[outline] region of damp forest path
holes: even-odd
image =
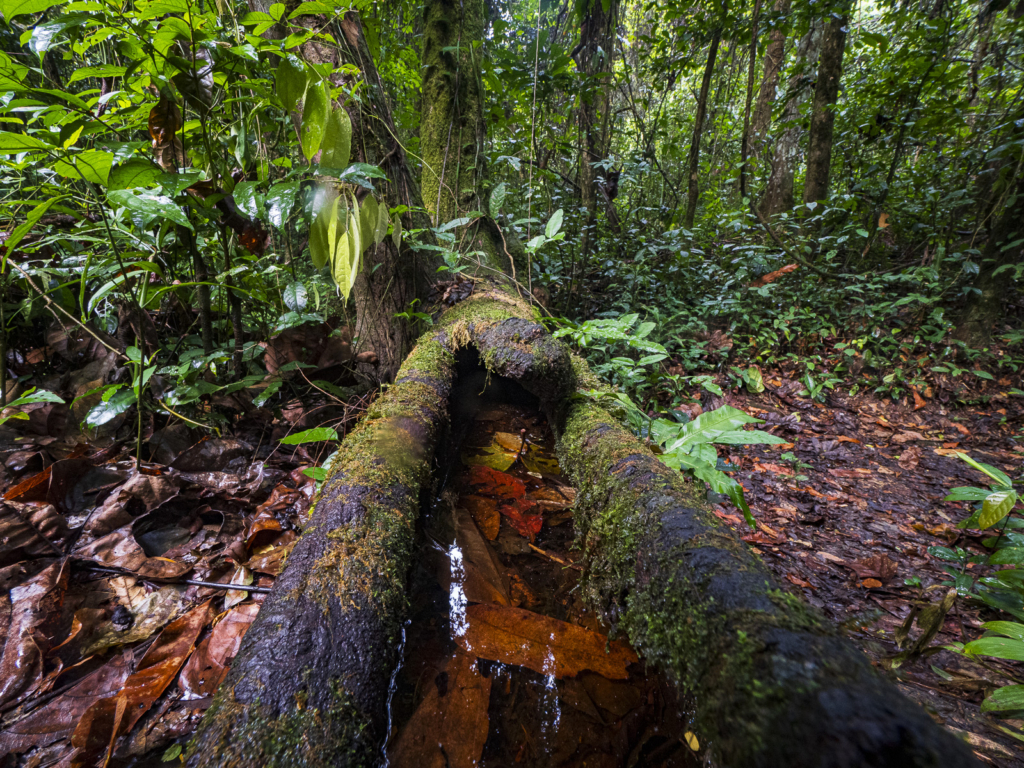
[[[421,544],[410,582],[410,617],[406,625],[403,662],[395,677],[391,694],[388,763],[395,768],[431,765],[504,767],[521,766],[700,766],[702,747],[687,727],[688,716],[673,686],[649,670],[621,640],[608,640],[608,628],[583,604],[577,585],[580,576],[572,517],[575,490],[564,481],[554,454],[554,436],[532,399],[516,386],[481,374],[461,377],[452,398],[453,426],[442,473],[446,480],[421,521]]]
[[[983,622],[1011,618],[960,596],[923,653],[894,663],[901,650],[895,637],[915,605],[938,604],[951,585],[953,563],[941,559],[945,549],[961,547],[973,554],[988,553],[978,532],[955,527],[972,513],[971,503],[943,501],[954,486],[988,486],[986,477],[956,457],[958,451],[1019,478],[1023,464],[1024,401],[1018,397],[996,396],[986,403],[969,405],[905,399],[901,402],[864,393],[853,397],[835,390],[818,403],[798,394],[803,387],[781,372],[765,373],[763,393],[734,390],[705,404],[710,408],[726,403],[766,422],[759,426],[788,441],[783,445],[719,446],[719,457],[737,468],[733,476],[743,485],[758,528],[752,531],[729,501],[712,494],[715,514],[752,546],[783,587],[822,610],[907,695],[924,706],[934,719],[968,740],[983,763],[998,766],[1024,766],[1024,745],[999,730],[1000,723],[1020,728],[1021,722],[997,719],[979,710],[986,692],[1024,678],[1024,663],[986,659],[982,665],[942,647],[981,638]],[[966,569],[967,577],[989,577],[997,567],[979,564]],[[901,647],[905,652],[923,632],[917,623]]]

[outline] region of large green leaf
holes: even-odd
[[[956,455],[971,466],[987,475],[1001,486],[1008,488],[1012,486],[1012,482],[1006,474],[997,468],[990,465],[979,462],[975,460],[965,453],[959,452]]]
[[[279,62],[276,72],[276,86],[277,94],[285,110],[289,112],[295,108],[306,92],[308,81],[307,71],[303,63],[293,55],[288,55]]]
[[[374,236],[374,242],[378,245],[383,241],[386,236],[389,223],[389,215],[388,208],[386,204],[379,205],[378,216]]]
[[[974,487],[958,487],[951,490],[949,494],[944,499],[944,501],[982,501],[989,496],[992,492],[991,490]]]
[[[507,194],[506,183],[502,182],[495,186],[490,195],[489,202],[489,210],[491,217],[497,219]]]
[[[107,186],[114,159],[114,154],[99,150],[86,150],[55,162],[53,166],[55,172],[62,176],[76,180],[83,179],[96,185]]]
[[[963,649],[967,653],[988,656],[1003,659],[1017,661],[1024,661],[1024,641],[1016,639],[999,637],[984,637],[967,644]]]
[[[784,439],[762,431],[755,431],[735,430],[723,431],[709,430],[706,434],[706,442],[727,445],[743,445],[766,444],[775,445],[789,442]]]
[[[358,265],[358,254],[354,252],[353,244],[352,229],[342,235],[338,239],[333,258],[332,267],[332,276],[339,289],[343,300],[347,300],[353,287]]]
[[[731,406],[724,405],[714,410],[702,414],[690,422],[680,427],[677,438],[665,448],[670,451],[683,445],[701,442],[711,442],[713,437],[722,433],[735,430],[745,424],[762,422]]]
[[[113,190],[153,186],[163,174],[162,170],[150,161],[142,158],[132,158],[127,162],[117,166],[109,174],[108,187]]]
[[[42,12],[64,0],[0,0],[0,11],[6,20],[10,21],[16,16],[24,14],[33,14]]]
[[[6,266],[7,255],[13,252],[24,237],[35,225],[49,208],[56,203],[65,199],[64,197],[54,197],[35,206],[25,217],[24,221],[15,228],[4,242],[4,249],[3,262]]]
[[[286,306],[292,311],[299,312],[305,309],[307,300],[307,290],[302,282],[292,282],[284,289],[282,298]]]
[[[108,192],[107,197],[109,201],[115,205],[124,207],[143,218],[147,223],[155,218],[162,218],[170,220],[191,230],[192,226],[183,212],[169,197],[145,189],[136,194],[129,190],[114,190]]]
[[[341,107],[331,109],[324,135],[320,163],[322,167],[343,170],[347,167],[350,159],[351,151],[352,125],[347,111]]]
[[[1014,490],[992,492],[984,499],[982,510],[978,522],[979,528],[984,529],[996,524],[1009,514],[1017,500],[1017,495]]]
[[[981,706],[983,712],[991,711],[1024,710],[1024,685],[1008,685],[998,689],[985,699]]]
[[[983,624],[982,627],[986,630],[1000,634],[1024,642],[1024,624],[1014,622],[1002,621],[991,621]]]
[[[364,249],[368,247],[374,240],[378,216],[378,204],[373,195],[368,195],[361,205],[359,214],[360,228],[360,239]]]
[[[756,523],[745,499],[742,486],[735,480],[719,470],[711,463],[700,458],[686,453],[681,450],[666,453],[659,457],[670,468],[689,470],[697,479],[708,483],[712,490],[728,496],[735,506],[741,510],[748,525],[752,528],[756,528]]]
[[[316,269],[321,269],[332,260],[332,245],[329,240],[328,233],[331,218],[337,216],[337,198],[323,206],[310,227],[309,246],[311,259]]]
[[[20,132],[0,132],[0,155],[11,154],[17,154],[28,151],[52,149],[51,145],[47,144],[32,136]]]
[[[326,128],[328,113],[328,98],[326,89],[323,83],[313,83],[307,89],[303,109],[301,129],[301,145],[303,154],[307,160],[311,160],[320,148]]]
[[[563,217],[563,210],[558,208],[552,215],[547,223],[545,230],[545,236],[549,239],[554,238],[561,228]]]
[[[266,201],[270,223],[279,228],[284,227],[292,211],[299,188],[299,182],[282,182],[272,186],[266,196]]]
[[[320,427],[293,434],[281,439],[279,443],[289,445],[295,445],[314,442],[336,441],[340,438],[334,428]]]

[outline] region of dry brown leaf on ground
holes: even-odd
[[[884,555],[878,555],[858,561],[843,563],[855,572],[860,579],[875,579],[885,582],[895,577],[899,568],[898,563]]]
[[[493,603],[501,605],[510,605],[509,582],[506,569],[489,544],[485,541],[474,522],[464,510],[456,510],[456,542],[462,554],[462,573],[441,574],[442,578],[446,576],[448,583],[461,581],[467,601]],[[451,570],[455,570],[455,560],[451,559]]]
[[[135,672],[128,677],[117,694],[95,702],[85,711],[72,736],[72,745],[78,748],[72,766],[92,766],[104,752],[112,752],[117,737],[129,731],[171,683],[193,649],[196,640],[209,618],[210,602],[208,601],[166,626],[140,661]]]
[[[637,661],[637,656],[626,644],[608,641],[607,637],[575,625],[522,609],[503,606],[471,605],[466,612],[467,630],[455,639],[462,649],[483,658],[525,667],[541,674],[553,675],[558,678],[573,677],[583,670],[591,670],[612,679],[625,679],[628,675],[626,668]]]
[[[911,446],[903,451],[898,460],[899,466],[903,469],[909,471],[915,469],[919,462],[922,453],[920,446]]]
[[[478,765],[488,733],[489,725],[488,710],[491,685],[491,679],[480,674],[475,657],[457,650],[444,669],[428,687],[426,695],[402,731],[390,757],[390,763],[397,768],[473,768]]]
[[[246,632],[255,619],[260,607],[258,603],[249,603],[235,608],[227,613],[224,617],[213,629],[210,635],[201,642],[185,665],[179,679],[179,685],[186,700],[202,698],[212,696],[226,675],[231,661],[236,654]]]
[[[57,619],[67,590],[70,567],[66,561],[59,561],[52,564],[28,581],[0,597],[0,628],[4,637],[3,649],[0,658],[0,708],[33,692],[42,678],[44,657],[50,643],[51,630],[47,627]]]

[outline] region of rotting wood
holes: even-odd
[[[190,753],[190,766],[369,765],[376,763],[384,733],[386,692],[405,606],[403,589],[420,493],[428,487],[434,447],[445,421],[455,352],[474,345],[489,373],[513,379],[537,396],[558,436],[560,461],[579,490],[575,513],[583,558],[585,595],[649,662],[670,673],[694,708],[694,730],[721,766],[957,768],[976,765],[969,748],[943,729],[872,668],[867,658],[815,611],[782,589],[749,549],[715,519],[689,479],[669,469],[604,410],[576,391],[601,387],[585,365],[537,323],[528,305],[498,287],[479,284],[472,297],[447,310],[404,365],[398,380],[343,444],[307,529],[244,642],[234,666],[204,721]]]

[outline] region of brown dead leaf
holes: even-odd
[[[895,577],[898,571],[898,564],[884,555],[877,555],[872,557],[853,562],[846,562],[846,566],[855,572],[859,579],[875,579],[883,581],[888,581]]]
[[[447,589],[452,583],[461,583],[467,600],[471,602],[491,603],[510,606],[509,581],[507,571],[470,516],[463,510],[456,510],[456,543],[462,558],[449,557],[445,559],[446,572],[440,575],[440,580]]]
[[[489,729],[488,709],[492,679],[479,673],[476,658],[457,650],[443,670],[427,688],[426,695],[402,731],[391,755],[390,763],[397,768],[474,768],[478,766]]]
[[[915,403],[914,410],[919,410],[927,405],[927,401],[920,395],[916,389],[911,389]]]
[[[59,544],[65,539],[69,532],[66,520],[52,505],[37,503],[20,503],[12,501],[0,501],[0,554],[6,554],[22,548],[27,556],[62,554]]]
[[[128,677],[116,695],[96,701],[86,710],[72,735],[71,744],[78,749],[72,765],[93,766],[104,752],[110,753],[118,736],[128,732],[170,684],[193,649],[196,640],[209,618],[209,600],[168,625],[160,634],[140,661],[135,672]]]
[[[192,569],[189,565],[161,557],[147,557],[142,547],[136,540],[132,532],[133,525],[128,525],[102,537],[75,553],[76,558],[123,569],[144,578],[167,580],[177,578]]]
[[[591,670],[612,679],[625,679],[628,675],[626,668],[637,661],[637,656],[626,644],[609,641],[605,636],[565,622],[522,609],[504,606],[472,605],[466,611],[467,625],[465,632],[454,639],[464,651],[483,658],[525,667],[541,674],[553,675],[558,678],[573,677],[583,670]]]
[[[936,454],[944,457],[957,458],[957,454],[963,452],[958,449],[948,448],[943,448],[934,448],[933,450]]]
[[[882,587],[882,582],[873,578],[864,579],[861,583],[861,586],[868,588],[878,588]]]
[[[468,495],[460,498],[459,505],[469,511],[483,535],[489,540],[496,540],[500,527],[500,515],[498,511],[498,504],[496,500],[474,495]]]
[[[786,579],[795,585],[803,588],[814,589],[813,585],[808,581],[800,577],[793,574],[788,573],[784,575]]]
[[[69,568],[67,560],[55,562],[26,582],[0,597],[0,629],[4,638],[3,650],[0,656],[0,707],[19,700],[35,690],[42,677],[44,656],[50,644],[50,625],[57,619],[67,591]]]
[[[901,444],[910,441],[926,441],[925,436],[918,432],[914,431],[905,431],[895,435],[891,439],[892,442]]]
[[[794,271],[798,268],[798,264],[790,264],[765,275],[750,283],[750,287],[761,287],[775,281],[786,274]]]
[[[186,700],[202,698],[213,695],[224,678],[246,632],[255,619],[260,607],[259,603],[250,603],[231,609],[213,629],[210,635],[202,641],[186,663],[179,678],[179,685]]]
[[[840,443],[847,443],[862,444],[860,440],[858,439],[846,436],[836,436],[836,441]]]
[[[898,460],[899,466],[905,470],[912,470],[916,468],[921,457],[921,448],[918,446],[911,446],[903,451]]]
[[[33,747],[43,747],[70,736],[86,711],[98,700],[115,694],[122,686],[131,669],[131,651],[114,657],[106,664],[84,678],[69,690],[33,712],[28,717],[13,724],[0,733],[0,753],[21,753]]]

